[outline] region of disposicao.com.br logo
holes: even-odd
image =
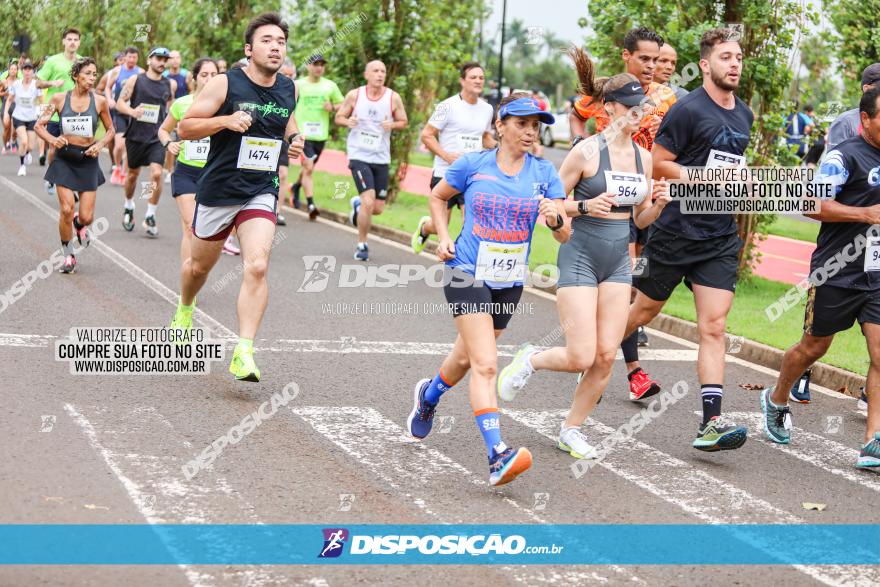
[[[348,555],[469,555],[474,556],[491,555],[560,554],[564,547],[555,545],[528,546],[525,537],[515,534],[503,536],[499,533],[467,535],[442,535],[430,534],[426,535],[406,534],[368,535],[350,534],[346,528],[324,528],[323,533],[323,546],[318,558],[338,557],[343,553],[346,543],[349,543]]]

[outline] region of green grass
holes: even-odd
[[[773,323],[768,321],[764,309],[781,296],[792,286],[754,276],[751,281],[738,284],[733,308],[728,319],[728,332],[781,349],[786,349],[799,340],[802,331],[805,301],[789,310]],[[867,373],[868,357],[865,342],[858,325],[849,330],[838,334],[823,362],[860,374]],[[410,233],[414,230],[419,218],[429,214],[426,197],[408,192],[400,192],[395,202],[386,208],[385,212],[375,219],[376,223]],[[356,193],[352,178],[316,171],[315,186],[318,207],[345,213],[349,211],[349,198]],[[558,245],[547,228],[540,225],[535,231],[529,265],[532,269],[541,264],[556,264]],[[692,293],[683,285],[678,287],[664,309],[664,313],[691,321],[697,320]],[[450,235],[455,236],[461,231],[461,214],[454,210],[450,224]],[[325,195],[335,193],[335,182],[346,182],[345,196],[336,200]],[[292,166],[291,177],[295,177],[299,170]]]
[[[812,222],[805,222],[784,216],[777,216],[772,224],[768,227],[768,233],[773,235],[787,237],[792,239],[805,241],[815,243],[819,229],[819,224]]]

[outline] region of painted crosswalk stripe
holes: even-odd
[[[741,524],[758,523],[791,524],[803,523],[802,519],[777,508],[768,502],[716,478],[702,470],[633,438],[621,439],[598,465],[633,483],[644,490],[676,506],[703,521],[712,524]],[[880,581],[880,569],[868,566],[816,565],[795,565],[794,568],[827,585],[855,585],[867,587]],[[537,432],[555,444],[558,439],[559,426],[568,414],[566,410],[546,411],[501,409],[502,413]],[[589,437],[596,441],[614,433],[614,429],[590,418],[584,426]]]
[[[875,491],[880,492],[880,477],[873,473],[856,469],[855,465],[860,451],[820,435],[796,427],[792,429],[792,444],[785,445],[769,441],[763,427],[763,414],[755,412],[734,412],[725,414],[735,421],[746,423],[752,433],[752,437],[794,457],[818,467],[830,473],[841,477]]]
[[[497,523],[497,517],[487,508],[481,508],[473,502],[483,497],[487,500],[495,499],[487,482],[441,452],[413,438],[400,426],[371,407],[353,407],[297,406],[290,409],[325,438],[344,451],[357,465],[378,478],[411,501],[418,509],[444,523],[452,524]],[[504,523],[548,523],[544,518],[508,497],[500,497],[511,509]],[[608,578],[581,571],[567,570],[559,573],[562,584],[579,584],[596,581],[607,582]],[[642,582],[621,567],[609,565],[616,575],[613,579],[638,584]],[[452,478],[458,480],[458,490],[436,492],[437,487],[449,486]],[[530,583],[527,569],[523,582]],[[473,486],[476,491],[467,491],[467,485]],[[470,499],[462,498],[470,493]]]

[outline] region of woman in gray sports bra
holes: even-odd
[[[37,122],[35,130],[41,138],[56,149],[54,158],[43,178],[56,186],[60,209],[59,231],[64,257],[63,273],[74,273],[76,265],[76,258],[71,243],[74,233],[81,248],[89,244],[88,226],[92,223],[97,189],[105,181],[99,165],[98,155],[113,140],[114,130],[106,99],[92,91],[97,81],[97,68],[93,58],[85,57],[77,60],[72,66],[71,77],[76,84],[72,90],[55,94],[49,102],[49,106]],[[52,136],[47,129],[47,123],[53,112],[59,112],[62,134],[58,137]],[[100,141],[94,141],[100,119],[106,130]],[[79,211],[75,212],[76,203],[74,192],[79,193]]]
[[[655,181],[651,187],[652,161],[650,152],[635,144],[631,138],[642,117],[640,104],[647,98],[636,77],[627,73],[600,80],[594,79],[593,65],[585,53],[575,50],[571,52],[577,63],[583,92],[603,103],[611,121],[604,131],[577,144],[566,157],[559,172],[566,193],[574,192],[574,198],[565,200],[566,226],[560,230],[560,246],[557,263],[560,273],[557,292],[557,304],[567,346],[540,351],[527,346],[500,375],[499,382],[508,381],[520,391],[534,371],[545,370],[586,374],[578,385],[570,412],[561,427],[558,447],[576,458],[597,458],[597,452],[588,442],[580,428],[595,406],[607,384],[615,357],[624,335],[629,309],[632,274],[629,250],[630,215],[640,229],[654,222],[670,199],[667,181]]]

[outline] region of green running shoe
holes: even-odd
[[[524,344],[516,354],[511,363],[502,370],[497,379],[497,391],[500,398],[505,401],[510,401],[514,400],[517,394],[524,388],[534,371],[531,366],[529,360],[532,354],[536,352],[535,347],[529,344]]]
[[[790,410],[788,406],[777,406],[771,402],[771,398],[774,387],[773,385],[761,393],[761,406],[763,414],[763,421],[764,429],[769,439],[774,442],[782,444],[789,444],[790,440],[790,432],[792,425],[792,420]]]
[[[238,381],[260,382],[260,372],[255,363],[253,355],[253,349],[243,349],[236,346],[229,369]]]
[[[420,254],[425,248],[429,237],[427,237],[422,235],[422,227],[432,218],[429,216],[422,216],[419,221],[416,230],[411,237],[411,247],[415,255],[416,254]]]
[[[194,298],[192,305],[188,307],[183,305],[179,302],[174,316],[171,322],[170,328],[175,329],[180,329],[188,331],[192,328],[192,315],[197,301]]]
[[[862,447],[856,466],[861,468],[876,467],[880,467],[880,432],[875,432],[873,439]]]
[[[706,424],[699,429],[697,437],[693,443],[693,447],[699,450],[710,452],[737,449],[745,444],[747,437],[747,429],[725,421],[719,416],[713,416]]]

